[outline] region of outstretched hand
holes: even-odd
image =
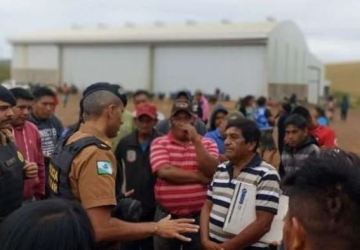
[[[171,215],[168,215],[168,216],[162,219],[157,223],[156,228],[156,234],[164,238],[175,238],[182,241],[189,242],[191,241],[191,238],[187,237],[182,234],[187,233],[197,233],[199,230],[199,226],[194,224],[192,224],[196,221],[194,219],[184,218],[171,220]]]

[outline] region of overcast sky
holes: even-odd
[[[75,25],[91,27],[103,22],[110,26],[120,26],[127,22],[137,23],[140,25],[160,21],[171,23],[180,23],[190,19],[199,22],[215,22],[225,19],[235,22],[251,22],[264,21],[268,17],[272,17],[279,21],[286,20],[293,20],[304,32],[311,51],[320,58],[323,62],[360,61],[360,0],[354,0],[212,0],[105,0],[101,1],[97,0],[0,0],[0,58],[11,58],[11,48],[5,39],[11,36],[28,32],[68,27]]]

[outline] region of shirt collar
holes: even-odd
[[[28,121],[25,121],[25,123],[21,125],[17,126],[12,126],[13,130],[19,131],[24,130],[28,123]]]
[[[223,139],[223,137],[220,132],[220,130],[218,127],[215,131],[215,134],[218,138]]]
[[[186,146],[192,144],[191,141],[186,142],[182,142],[177,140],[176,139],[173,135],[171,130],[170,130],[167,135],[168,138],[170,142],[176,144]]]
[[[252,168],[256,167],[260,165],[262,161],[262,159],[258,153],[256,153],[250,161],[244,168],[244,169],[248,168]]]
[[[112,144],[110,138],[109,138],[103,133],[95,127],[91,126],[86,125],[88,124],[84,124],[80,127],[79,131],[82,133],[88,134],[94,136],[104,142],[108,145],[111,146]]]
[[[130,134],[129,139],[129,145],[134,146],[139,146],[140,144],[138,138],[138,130],[135,130],[134,132]],[[149,136],[149,141],[151,141],[156,137],[157,137],[158,134],[156,130],[154,128],[150,137]]]
[[[257,153],[252,157],[252,158],[246,165],[242,170],[242,171],[248,168],[253,168],[259,166],[261,164],[262,160],[261,156]],[[230,161],[226,166],[226,167],[229,173],[231,173],[230,176],[232,176],[233,168],[233,164]]]
[[[306,139],[297,146],[295,147],[290,147],[289,145],[285,145],[284,149],[285,149],[286,152],[293,153],[302,149],[312,144],[314,144],[316,145],[317,143],[315,139],[316,138],[308,137]]]
[[[20,131],[24,130],[25,126],[25,123],[24,125],[16,126],[12,126],[12,129],[15,131]]]

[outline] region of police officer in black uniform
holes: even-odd
[[[25,161],[23,156],[17,149],[12,139],[12,135],[10,123],[13,116],[12,107],[16,105],[16,100],[10,91],[0,85],[0,222],[13,211],[21,206],[23,199],[23,188],[24,178],[36,178],[37,174],[37,167],[35,164],[31,164]]]

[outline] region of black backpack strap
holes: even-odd
[[[109,150],[112,148],[102,141],[93,136],[88,136],[80,139],[69,144],[66,143],[67,138],[60,142],[51,159],[51,163],[49,168],[51,169],[49,176],[48,182],[54,195],[70,199],[74,198],[73,194],[71,190],[69,177],[69,173],[71,169],[71,165],[73,160],[80,152],[80,151],[89,146],[94,145],[98,148],[102,150]]]
[[[80,139],[74,142],[67,145],[66,145],[73,154],[75,156],[83,149],[86,147],[93,145],[97,146],[100,149],[106,150],[110,150],[111,148],[110,146],[105,143],[94,136],[89,136]]]

